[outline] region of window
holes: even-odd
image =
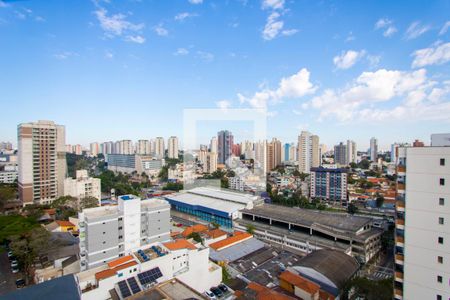
[[[445,202],[444,198],[439,198],[439,205],[443,206]]]
[[[118,230],[122,230],[123,228],[121,225],[118,229]]]
[[[122,239],[124,237],[121,235],[119,235],[119,239]]]
[[[440,225],[444,225],[444,218],[443,217],[439,217],[439,223]]]
[[[445,179],[444,178],[440,178],[440,185],[443,186],[445,185]]]
[[[441,295],[437,295],[436,298],[438,300],[442,300],[442,296]]]
[[[443,279],[442,276],[438,275],[437,278],[437,282],[442,283]]]
[[[102,233],[105,234],[105,232]]]
[[[444,240],[444,238],[442,237],[438,237],[438,242],[439,244],[443,244]]]
[[[441,158],[440,160],[440,164],[441,166],[445,166],[445,158]]]
[[[438,256],[437,261],[438,259],[438,263],[442,264],[443,262],[443,257],[442,256]]]

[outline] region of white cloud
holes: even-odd
[[[262,9],[283,9],[284,7],[284,0],[263,0],[262,5]]]
[[[434,47],[431,47],[417,50],[411,55],[415,57],[414,58],[412,65],[413,68],[426,66],[431,65],[438,65],[443,64],[450,61],[450,42],[443,44],[439,44]]]
[[[437,112],[435,105],[430,99],[430,91],[437,83],[427,78],[425,68],[410,72],[406,71],[390,70],[381,69],[374,72],[364,72],[349,85],[342,89],[327,89],[320,95],[313,98],[309,103],[311,107],[320,111],[319,116],[319,121],[326,118],[333,117],[342,122],[351,121],[373,121],[388,120],[391,118],[406,118],[414,120],[417,114],[421,114],[421,118],[430,118],[433,113]],[[400,104],[394,104],[393,108],[379,108],[380,103],[393,103],[393,101],[403,99]],[[436,90],[433,96],[438,96],[442,91]],[[445,118],[450,119],[450,114]],[[446,106],[450,109],[450,104]]]
[[[288,30],[283,30],[281,34],[285,36],[290,36],[295,34],[299,31],[296,29],[286,29]]]
[[[333,62],[338,69],[347,69],[351,67],[359,60],[366,55],[366,51],[365,50],[357,51],[353,50],[349,50],[345,52],[343,50],[340,55],[333,57]]]
[[[35,21],[40,22],[45,22],[46,21],[45,18],[44,18],[40,16],[36,16],[35,19]]]
[[[393,25],[393,21],[392,20],[385,18],[381,18],[383,19],[380,19],[376,22],[375,27],[376,30],[381,29],[383,29],[383,36],[388,37],[390,37],[398,31],[396,27]]]
[[[142,44],[145,43],[146,39],[143,36],[137,35],[134,36],[130,35],[126,37],[126,41],[133,42],[138,44]]]
[[[227,100],[220,100],[222,101],[217,101],[216,103],[217,107],[223,110],[225,110],[231,107],[231,102]]]
[[[162,23],[159,24],[153,28],[156,34],[160,36],[166,36],[170,33],[169,32],[166,28],[164,28]]]
[[[114,55],[111,51],[107,50],[106,52],[105,50],[105,58],[110,59],[111,59],[115,56]]]
[[[450,27],[450,21],[447,21],[443,26],[440,31],[439,34],[440,35],[442,35],[446,33]]]
[[[77,53],[68,51],[64,51],[59,53],[54,54],[54,57],[59,60],[65,60],[71,57],[80,56]]]
[[[202,4],[203,2],[203,0],[187,0],[190,2],[188,3],[195,4]]]
[[[366,57],[369,63],[370,68],[374,68],[377,67],[381,59],[381,56],[379,55],[367,55],[367,57]]]
[[[189,50],[185,48],[178,48],[176,52],[174,52],[174,55],[177,56],[182,56],[187,55],[189,54]]]
[[[214,55],[211,53],[203,51],[197,51],[197,56],[201,59],[206,62],[212,62],[214,59]]]
[[[423,25],[418,21],[414,21],[416,22],[411,23],[407,30],[405,34],[405,39],[408,40],[409,40],[417,38],[428,31],[428,30],[432,28],[428,25]]]
[[[108,16],[107,10],[103,8],[99,8],[95,11],[95,15],[96,15],[101,27],[104,31],[106,37],[111,38],[117,36],[121,36],[125,35],[125,40],[134,42],[142,44],[145,40],[145,38],[139,35],[135,35],[133,34],[141,32],[145,25],[143,23],[137,24],[132,23],[126,20],[126,15],[122,14],[115,14]]]
[[[310,73],[305,67],[295,74],[281,79],[278,88],[274,90],[265,88],[261,91],[255,93],[252,97],[248,98],[239,93],[237,96],[241,104],[243,103],[247,103],[254,108],[267,108],[267,104],[275,104],[281,102],[285,98],[300,98],[308,94],[312,94],[316,91],[317,87],[310,82]]]
[[[278,19],[281,15],[277,12],[272,12],[267,19],[267,22],[262,33],[263,39],[267,40],[271,40],[278,36],[284,25],[284,22]]]
[[[178,14],[173,18],[177,21],[181,21],[179,22],[183,21],[188,18],[196,17],[199,15],[195,13],[183,12]]]

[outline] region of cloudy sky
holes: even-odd
[[[236,108],[257,108],[266,110],[269,138],[276,136],[284,142],[294,142],[302,129],[319,135],[323,143],[330,145],[349,139],[356,140],[359,150],[366,150],[371,136],[377,137],[383,149],[391,143],[409,141],[418,138],[428,142],[430,133],[450,132],[450,1],[383,1],[175,0],[171,1],[131,0],[86,1],[46,0],[12,1],[0,0],[0,140],[16,141],[16,124],[42,119],[49,119],[66,126],[67,142],[86,144],[92,141],[148,138],[183,134],[183,109],[219,108],[224,111]],[[227,125],[220,122],[205,126],[200,136],[208,136]],[[239,138],[239,127],[232,123],[230,126]]]

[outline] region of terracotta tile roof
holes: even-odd
[[[177,240],[170,242],[164,243],[163,245],[170,250],[189,249],[193,250],[197,249],[197,247],[185,239],[177,239]]]
[[[56,220],[55,222],[60,226],[67,227],[75,227],[75,225],[69,221]]]
[[[256,300],[291,300],[295,298],[293,298],[288,296],[280,293],[254,282],[250,282],[247,287],[257,292]]]
[[[210,244],[209,246],[215,250],[218,251],[222,249],[233,245],[253,237],[252,235],[246,232],[239,233],[235,232],[235,235],[232,236],[223,240]]]
[[[52,215],[56,214],[56,209],[44,209],[44,212],[50,215]]]
[[[172,237],[180,235],[182,233],[179,231],[174,231],[170,233],[171,238]]]
[[[212,229],[214,230],[207,231],[205,234],[209,236],[209,237],[213,239],[224,235],[228,235],[227,234],[225,231],[218,229]]]
[[[116,259],[112,261],[108,262],[108,266],[111,268],[113,268],[120,265],[130,261],[134,259],[132,255],[128,255]]]
[[[135,261],[130,261],[130,262],[123,264],[120,265],[114,268],[104,270],[96,273],[95,276],[95,277],[97,281],[114,276],[118,271],[137,265],[137,262]]]
[[[284,271],[284,272],[280,274],[279,278],[287,282],[312,295],[316,294],[320,290],[320,286],[296,274],[292,273],[288,271]]]
[[[208,229],[209,228],[205,225],[201,224],[197,224],[192,226],[191,226],[185,229],[182,234],[184,236],[182,237],[187,237],[191,234],[195,232],[199,232],[198,233],[202,232],[206,232]]]

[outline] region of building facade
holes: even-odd
[[[298,138],[298,144],[297,149],[298,153],[299,171],[303,173],[309,173],[312,166],[313,167],[319,167],[321,163],[321,158],[319,146],[319,138],[317,135],[313,135],[307,131],[302,131]]]
[[[348,165],[347,154],[347,145],[346,145],[341,142],[340,143],[340,144],[334,146],[334,163],[339,165],[344,166]]]
[[[352,163],[356,163],[357,159],[357,149],[356,144],[355,142],[351,140],[347,140],[347,145],[346,149],[347,161],[348,164]]]
[[[155,149],[154,151],[155,157],[162,159],[165,157],[165,145],[164,138],[162,137],[157,137],[155,140]]]
[[[377,162],[378,148],[378,140],[374,137],[373,136],[370,140],[370,144],[369,155],[370,160],[374,162]]]
[[[65,130],[64,126],[58,125],[51,121],[40,121],[36,122],[18,124],[18,161],[19,171],[18,177],[19,195],[20,199],[24,205],[31,204],[48,204],[58,197],[63,195],[64,189],[64,180],[67,168],[66,162],[65,141]]]
[[[311,198],[324,199],[322,200],[332,201],[347,202],[347,170],[339,168],[326,168],[320,167],[318,168],[311,168],[310,177],[310,194]]]
[[[178,159],[179,146],[178,139],[176,136],[171,136],[168,140],[168,158],[174,159]]]
[[[155,198],[142,200],[136,196],[130,195],[118,196],[118,206],[108,206],[86,209],[79,213],[80,247],[80,257],[81,270],[89,269],[105,263],[111,260],[122,256],[126,253],[141,246],[160,241],[165,241],[170,240],[170,207],[167,201]]]
[[[99,204],[100,206],[101,194],[101,180],[98,178],[89,177],[87,170],[76,170],[76,179],[70,178],[66,178],[64,182],[64,195],[68,195],[80,199],[88,197],[93,197],[99,200]]]
[[[450,228],[448,224],[450,220],[450,142],[445,145],[433,146],[433,139],[431,147],[404,147],[398,148],[397,167],[397,185],[395,255],[395,276],[394,291],[395,299],[450,299],[450,293]]]
[[[218,163],[221,164],[225,164],[232,154],[232,150],[234,142],[232,133],[226,130],[218,132],[217,140],[218,154]]]

